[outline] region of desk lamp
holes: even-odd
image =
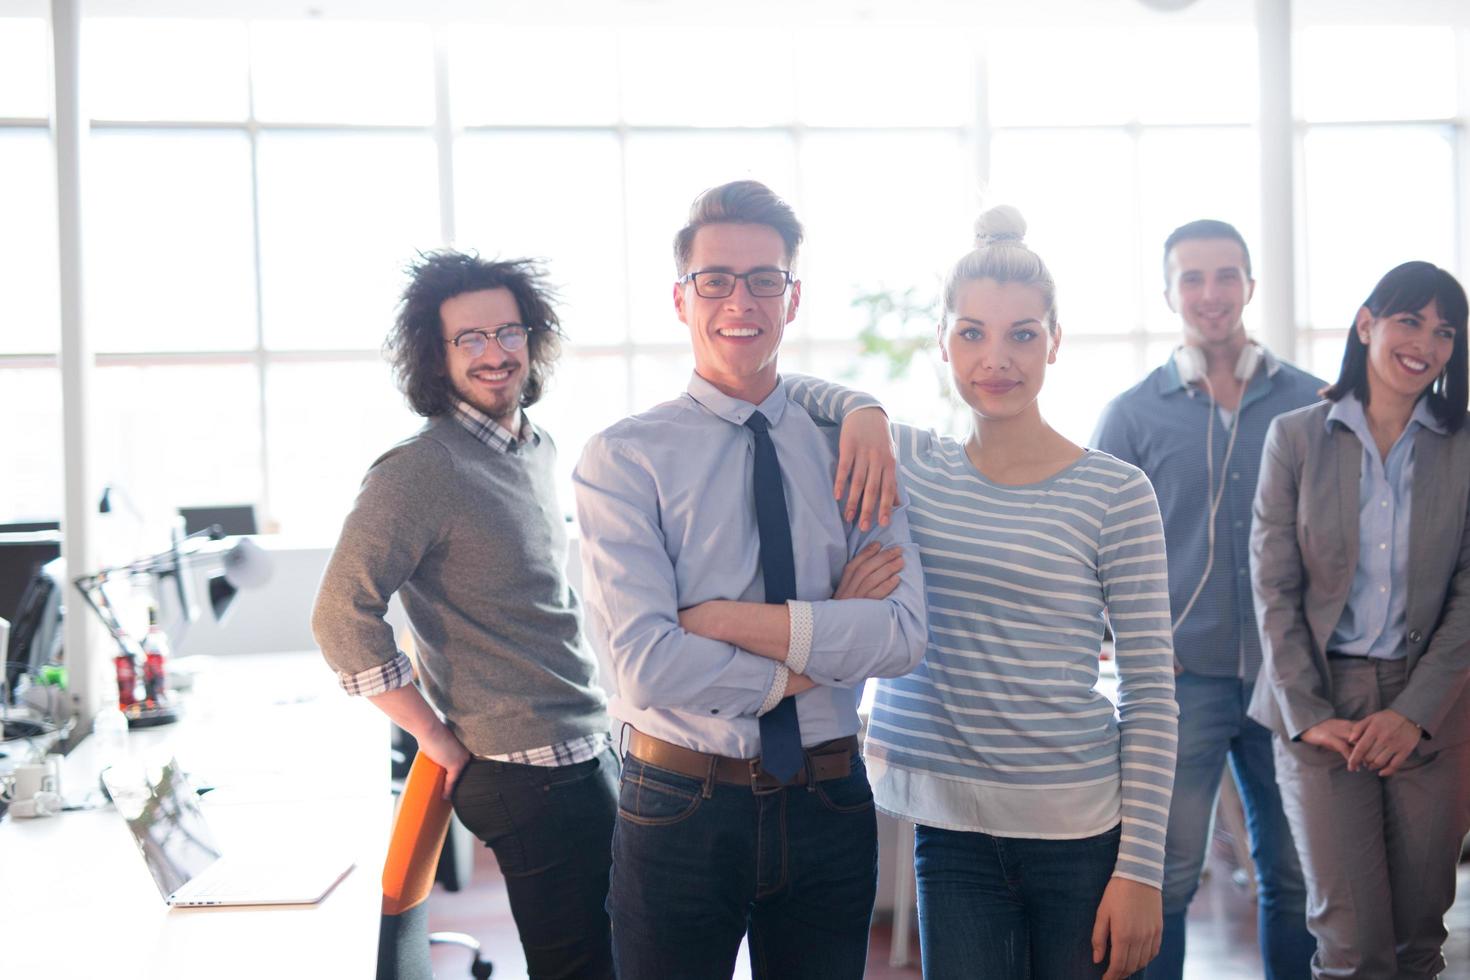
[[[207,569],[210,575],[208,587],[211,613],[221,623],[239,589],[261,586],[271,578],[270,560],[263,550],[247,537],[226,545],[218,525],[174,540],[168,550],[75,579],[75,585],[87,603],[107,628],[119,650],[119,664],[125,657],[132,666],[141,661],[139,643],[124,630],[104,587],[115,578],[128,580],[145,575],[159,582],[172,576],[179,606],[179,621],[173,626],[174,638],[199,614],[192,600],[188,572],[192,569]],[[178,711],[164,685],[156,698],[122,706],[130,727],[145,727],[177,721]]]

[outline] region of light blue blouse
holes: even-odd
[[[1433,414],[1426,399],[1420,399],[1406,427],[1390,449],[1386,459],[1381,459],[1360,401],[1350,393],[1335,403],[1325,419],[1329,432],[1334,424],[1343,425],[1357,436],[1363,447],[1359,492],[1359,542],[1356,568],[1346,607],[1328,642],[1328,650],[1337,654],[1392,660],[1406,657],[1405,632],[1411,503],[1414,466],[1414,435],[1421,426],[1441,433],[1445,431]]]

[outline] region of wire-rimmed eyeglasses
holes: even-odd
[[[445,341],[472,358],[482,356],[493,338],[504,352],[514,352],[523,348],[526,344],[531,329],[523,324],[509,323],[495,329],[483,328],[475,328],[463,331],[451,340]]]
[[[688,273],[677,281],[681,285],[692,281],[698,296],[711,299],[726,298],[733,294],[737,280],[744,280],[751,295],[760,298],[780,297],[792,282],[791,271],[778,269],[761,269],[739,274],[722,271],[702,271]]]

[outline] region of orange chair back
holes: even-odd
[[[382,875],[382,914],[399,915],[417,906],[426,900],[433,886],[438,861],[447,833],[452,807],[443,797],[446,771],[420,751],[416,756],[404,786],[394,820],[389,848]]]

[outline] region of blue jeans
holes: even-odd
[[[610,844],[616,806],[617,759],[610,746],[591,760],[563,767],[544,767],[472,759],[460,777],[452,794],[456,813],[467,828],[493,850],[505,879],[510,905],[532,978],[609,978],[613,977],[608,919],[605,908],[610,860]]]
[[[1071,840],[999,837],[977,832],[950,831],[918,824],[915,830],[915,857],[923,976],[928,980],[1030,980],[1077,979],[1103,976],[1108,963],[1094,964],[1091,941],[1097,910],[1115,865],[1121,833],[1120,827],[1093,837]]]
[[[1257,874],[1258,932],[1267,980],[1306,980],[1316,943],[1306,928],[1304,877],[1277,786],[1270,732],[1245,714],[1254,687],[1238,679],[1201,677],[1187,672],[1176,677],[1176,697],[1179,707],[1179,741],[1175,780],[1167,833],[1163,891],[1164,933],[1160,954],[1146,970],[1147,980],[1178,980],[1183,974],[1186,911],[1196,891],[1211,835],[1219,788],[1227,755],[1240,790]]]
[[[757,978],[862,978],[877,872],[876,818],[865,767],[856,756],[851,774],[811,785],[757,793],[747,787],[719,784],[654,767],[625,755],[613,849],[613,866],[608,902],[617,975],[629,980],[731,978],[740,943],[749,930],[752,974]]]

